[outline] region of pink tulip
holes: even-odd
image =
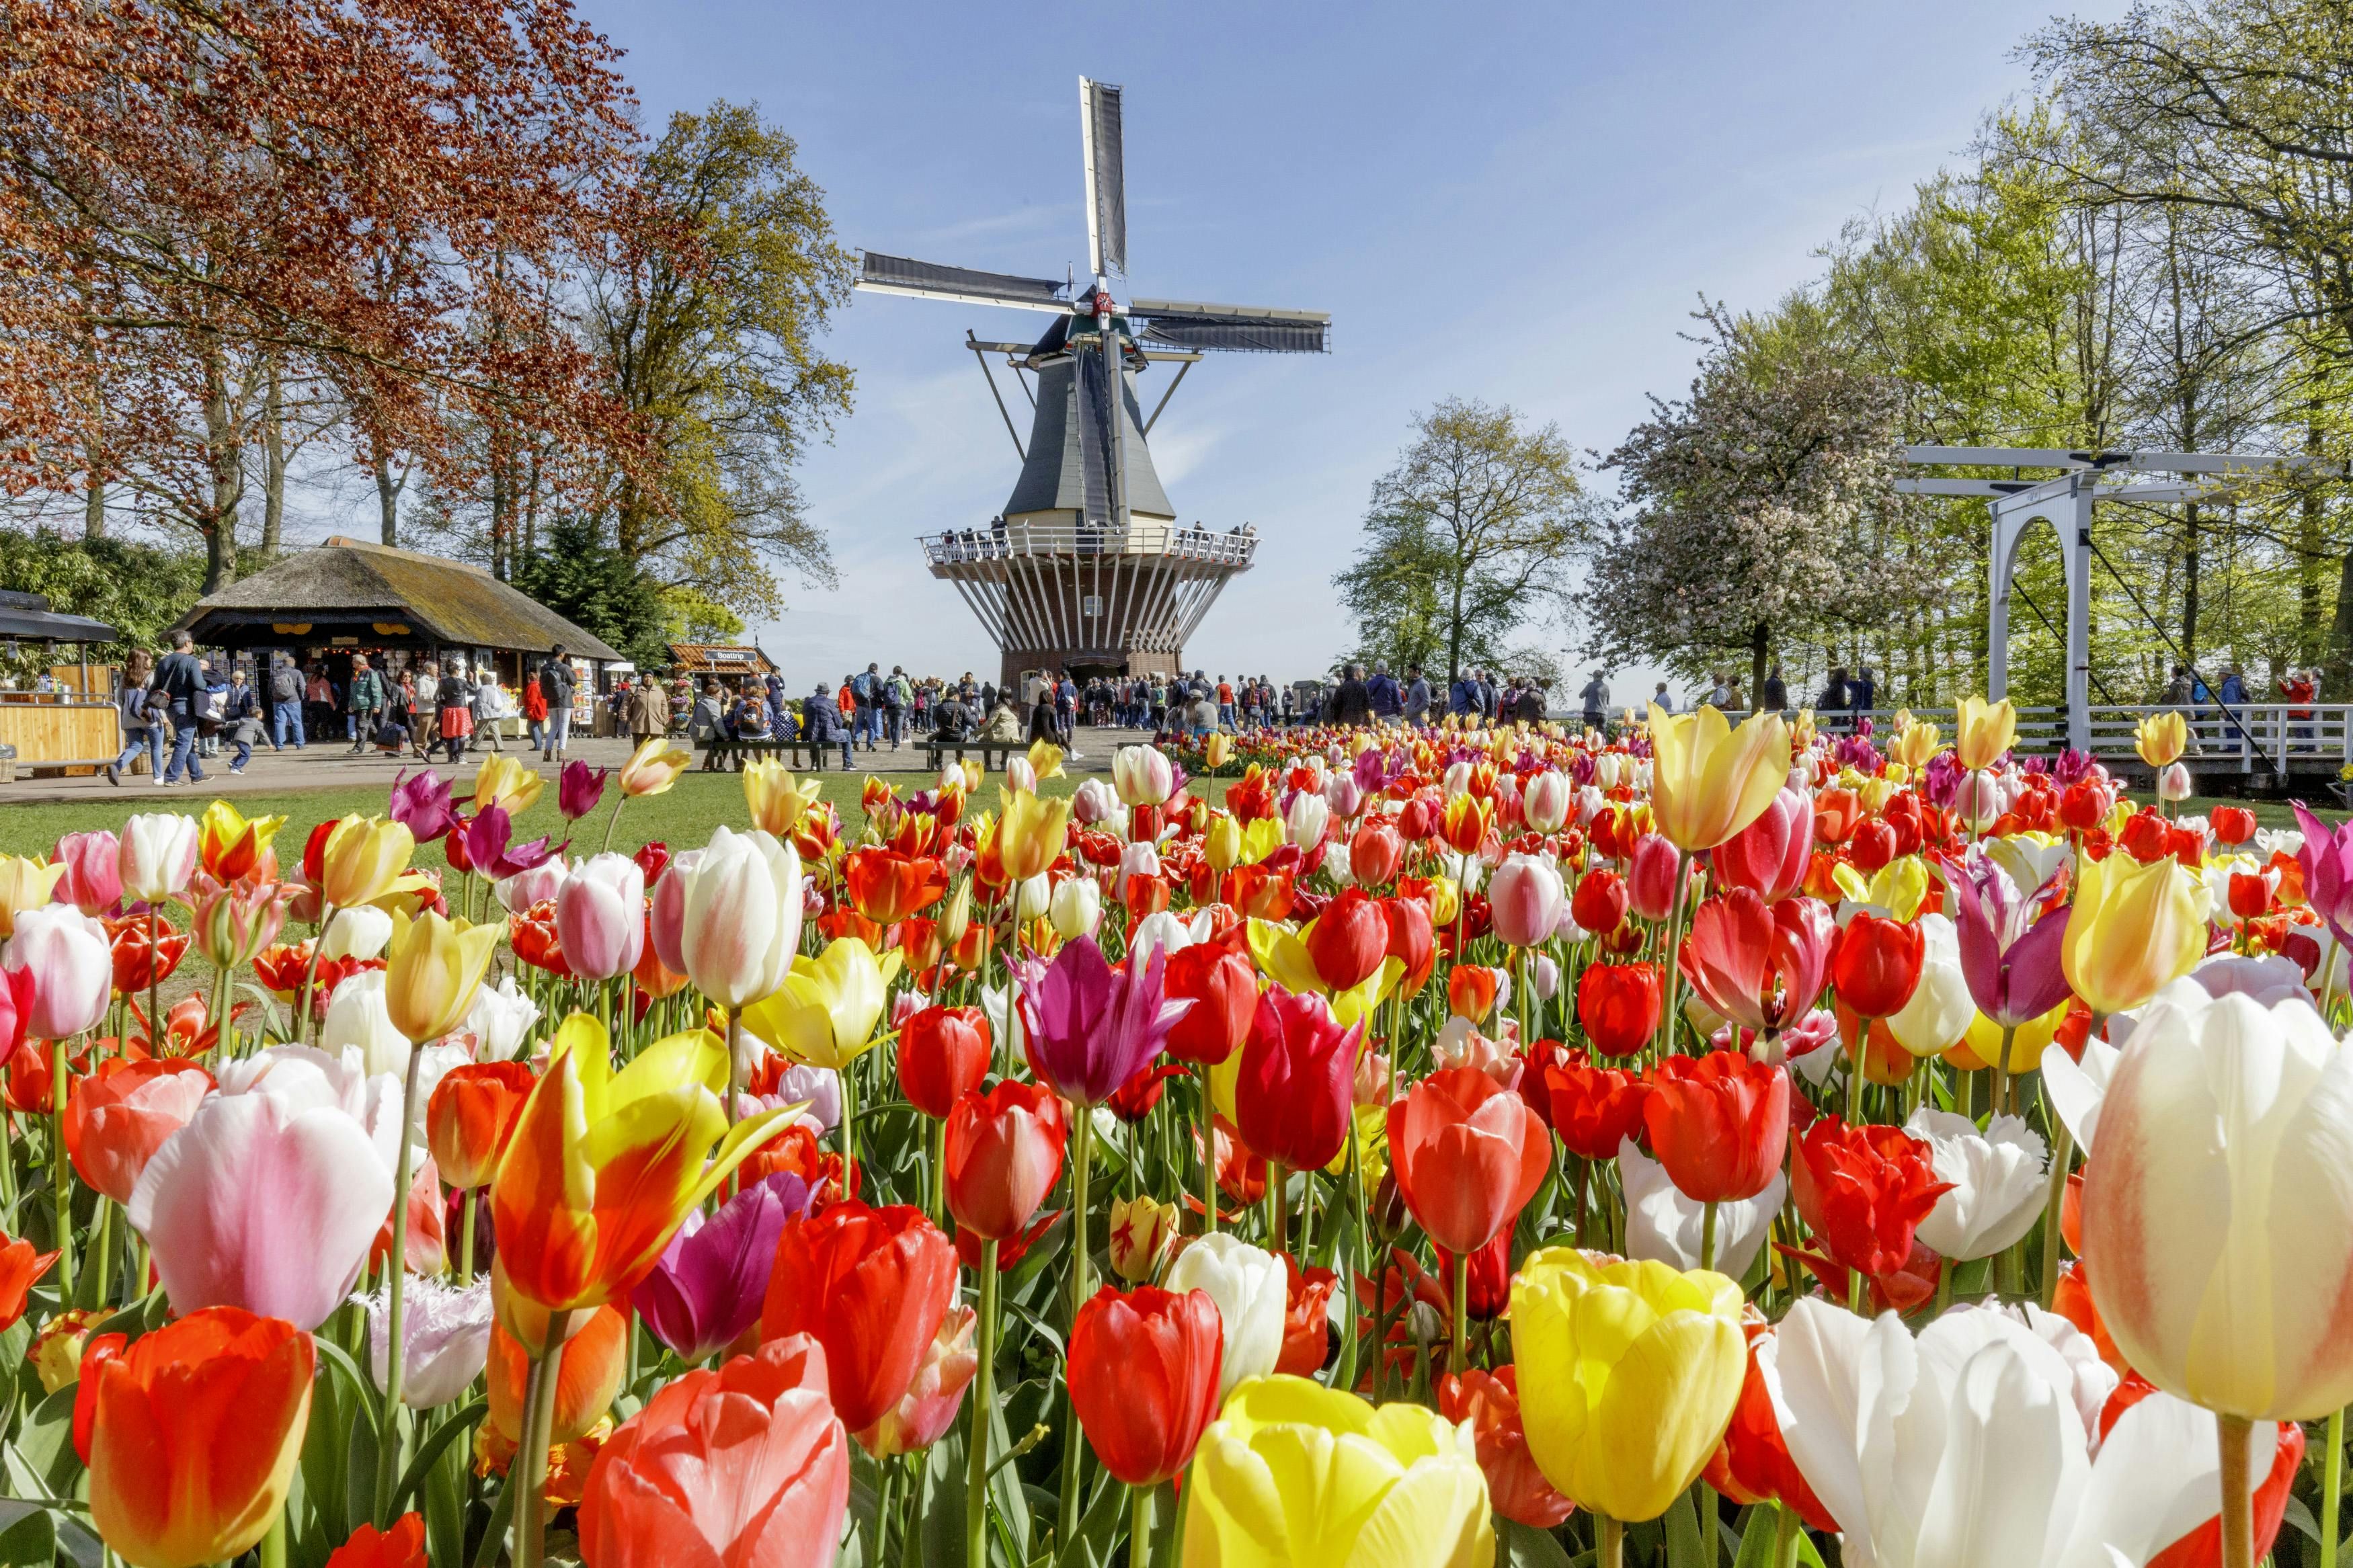
[[[118,880],[124,897],[153,904],[184,890],[198,861],[199,830],[195,819],[176,814],[139,814],[126,819],[118,844]]]
[[[77,1172],[90,1187],[119,1203],[127,1203],[141,1174],[158,1149],[185,1125],[201,1101],[215,1089],[211,1074],[180,1058],[122,1066],[112,1072],[82,1079],[74,1089],[67,1124],[68,1142]]]
[[[1528,826],[1538,833],[1548,834],[1558,832],[1567,823],[1573,803],[1573,786],[1567,775],[1556,771],[1547,771],[1531,775],[1523,788],[1522,811]]]
[[[960,1306],[949,1310],[901,1403],[859,1437],[874,1457],[884,1458],[928,1448],[954,1425],[978,1364],[975,1342],[976,1315],[972,1306]]]
[[[103,924],[69,904],[52,904],[19,912],[4,962],[7,968],[29,975],[34,994],[24,1024],[27,1036],[47,1040],[67,1039],[92,1027],[103,1018],[111,994],[113,969],[111,944]]]
[[[50,858],[53,864],[63,864],[68,869],[52,894],[58,901],[72,904],[83,913],[96,917],[109,917],[120,914],[123,891],[119,862],[120,847],[116,834],[102,829],[68,834],[58,840]]]
[[[702,849],[690,849],[670,859],[663,875],[653,883],[649,904],[649,939],[664,966],[675,973],[686,973],[683,944],[686,894],[691,873],[702,857]]]
[[[494,883],[493,891],[502,908],[510,914],[525,913],[538,902],[554,899],[570,869],[561,857],[556,857],[527,869],[501,879]]]
[[[1809,868],[1813,842],[1814,806],[1807,794],[1785,786],[1756,821],[1712,853],[1719,880],[1727,886],[1752,889],[1769,902],[1777,902],[1799,891]]]
[[[1515,852],[1491,876],[1488,890],[1492,921],[1496,935],[1512,948],[1534,948],[1550,939],[1567,905],[1566,891],[1560,873],[1550,862]]]
[[[1681,865],[1680,851],[1660,833],[1647,832],[1639,837],[1630,857],[1626,881],[1631,912],[1644,920],[1663,921],[1675,904]]]
[[[302,1070],[308,1058],[283,1070],[237,1076],[250,1087],[206,1096],[187,1123],[156,1152],[139,1178],[127,1209],[131,1224],[149,1243],[155,1268],[176,1315],[212,1306],[235,1306],[315,1331],[338,1307],[353,1287],[392,1205],[395,1184],[365,1129],[324,1070]]]
[[[646,922],[643,871],[631,858],[607,851],[590,858],[565,880],[555,897],[555,921],[565,959],[576,975],[593,981],[607,980],[633,971],[641,956]]]

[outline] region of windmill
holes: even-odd
[[[860,289],[1041,312],[1056,318],[1032,343],[983,341],[966,332],[1022,466],[1008,502],[986,525],[922,537],[932,575],[953,583],[1001,648],[1003,685],[1017,687],[1024,672],[1069,669],[1077,677],[1173,673],[1182,668],[1182,650],[1228,580],[1251,564],[1257,534],[1249,523],[1221,531],[1179,523],[1152,460],[1146,438],[1189,368],[1209,353],[1323,353],[1328,351],[1328,313],[1130,297],[1124,307],[1113,298],[1110,279],[1127,276],[1121,88],[1081,78],[1080,95],[1091,285],[936,264],[862,251]],[[990,355],[1001,355],[1032,409],[1026,446],[990,366]],[[1136,379],[1156,363],[1175,363],[1176,372],[1147,418],[1137,398]]]

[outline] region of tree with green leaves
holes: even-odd
[[[627,553],[612,543],[595,519],[576,515],[557,519],[547,529],[543,550],[526,562],[513,581],[516,588],[582,627],[643,667],[667,665],[667,608],[660,590]]]
[[[1555,425],[1531,428],[1513,408],[1449,397],[1416,420],[1416,437],[1394,468],[1375,483],[1358,557],[1332,580],[1359,626],[1358,658],[1451,674],[1471,666],[1513,664],[1513,636],[1561,601],[1566,560],[1586,536],[1587,522],[1574,451]]]

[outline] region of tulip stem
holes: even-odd
[[[160,951],[158,945],[158,913],[152,902],[147,911],[148,962],[149,974],[147,1023],[152,1054],[157,1044],[155,1037],[159,1034],[158,1013],[158,1000],[160,986]],[[308,992],[308,974],[307,971],[303,1000],[307,1008]],[[312,962],[315,965],[316,945],[314,942]]]
[[[2345,1472],[2344,1436],[2344,1408],[2339,1408],[2328,1416],[2325,1429],[2326,1452],[2323,1462],[2322,1507],[2320,1516],[2320,1568],[2337,1568],[2339,1544],[2337,1527]]]
[[[513,1568],[540,1568],[544,1553],[545,1493],[560,1361],[572,1313],[566,1310],[548,1313],[548,1326],[540,1354],[531,1359],[526,1382],[527,1397],[522,1444],[509,1471],[508,1487],[522,1486],[515,1500]]]
[[[628,797],[626,791],[617,791],[615,805],[608,820],[601,848],[601,852],[609,852],[622,808]]]
[[[2252,1424],[2248,1418],[2216,1413],[2220,1461],[2220,1517],[2223,1568],[2254,1568],[2252,1497],[2249,1482]]]
[[[998,1241],[991,1239],[984,1241],[980,1263],[976,1368],[969,1407],[973,1420],[968,1446],[965,1509],[965,1563],[985,1563],[988,1449],[995,1407],[994,1366],[996,1352],[998,1279],[997,1267]]]
[[[856,1076],[858,1061],[854,1058],[842,1064],[836,1075],[839,1091],[840,1113],[840,1136],[845,1184],[851,1179],[857,1158],[855,1126],[857,1109]]]
[[[73,1236],[71,1219],[72,1177],[64,1132],[68,1091],[68,1041],[61,1039],[52,1042],[52,1075],[49,1088],[53,1111],[52,1138],[55,1191],[57,1269],[61,1301],[70,1301],[74,1278]]]
[[[1994,1067],[1989,1119],[2003,1110],[2010,1079],[2010,1067],[2015,1034],[2015,1026],[2004,1025],[2000,1053]]]
[[[1872,1018],[1859,1016],[1851,1052],[1850,1074],[1846,1087],[1844,1120],[1849,1126],[1859,1125],[1862,1107],[1862,1093]]]
[[[273,1512],[269,1527],[259,1546],[259,1568],[286,1568],[288,1557],[288,1541],[287,1503],[282,1503]]]
[[[1623,1524],[1609,1516],[1596,1514],[1597,1531],[1596,1568],[1623,1568]]]
[[[2040,1300],[2045,1311],[2050,1310],[2054,1297],[2060,1258],[2063,1205],[2073,1152],[2073,1131],[2053,1114],[2051,1118],[2055,1126],[2054,1142],[2045,1208]]]
[[[1785,1501],[1777,1503],[1776,1540],[1771,1568],[1793,1568],[1796,1560],[1799,1531],[1799,1518],[1792,1506]]]
[[[296,1037],[298,1043],[311,1044],[313,1023],[311,1001],[318,965],[326,931],[331,925],[336,910],[331,903],[322,906],[320,923],[312,939],[297,999]],[[153,978],[153,967],[151,962],[150,1012],[150,1032],[154,1033],[155,984]],[[151,955],[153,948],[153,912],[150,910],[150,935]]]
[[[1452,1338],[1451,1369],[1459,1379],[1470,1369],[1467,1345],[1469,1253],[1454,1257],[1452,1267],[1452,1321],[1451,1327]]]
[[[461,1198],[461,1231],[459,1258],[459,1280],[461,1285],[470,1283],[473,1276],[476,1217],[476,1207],[480,1189],[469,1187]]]
[[[1130,1568],[1148,1568],[1150,1551],[1150,1530],[1153,1512],[1153,1489],[1141,1486],[1131,1486],[1131,1520]]]
[[[1280,1258],[1286,1253],[1288,1236],[1287,1197],[1287,1173],[1279,1161],[1270,1161],[1268,1164],[1268,1187],[1267,1191],[1269,1230],[1272,1251]]]
[[[1091,1292],[1088,1234],[1089,1180],[1094,1138],[1091,1106],[1071,1105],[1071,1328]],[[1074,1536],[1078,1523],[1083,1444],[1072,1400],[1064,1443],[1057,1551],[1066,1548]]]
[[[1718,1202],[1711,1200],[1704,1204],[1703,1223],[1699,1268],[1704,1270],[1714,1270],[1715,1256],[1718,1212]]]
[[[377,1529],[390,1529],[393,1495],[399,1469],[402,1446],[398,1418],[404,1373],[405,1258],[408,1222],[413,1114],[423,1050],[412,1047],[406,1063],[402,1100],[392,1220],[392,1237],[387,1258],[387,1367],[379,1443],[375,1513]]]
[[[1199,1075],[1199,1130],[1202,1160],[1203,1235],[1216,1234],[1219,1227],[1219,1192],[1218,1188],[1214,1092],[1210,1079],[1210,1068],[1205,1065]]]

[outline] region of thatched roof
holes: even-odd
[[[286,558],[199,601],[180,622],[200,644],[232,647],[288,641],[326,643],[335,636],[356,636],[363,644],[421,642],[446,646],[544,652],[560,643],[571,656],[614,661],[625,657],[577,626],[470,563],[338,536]]]

